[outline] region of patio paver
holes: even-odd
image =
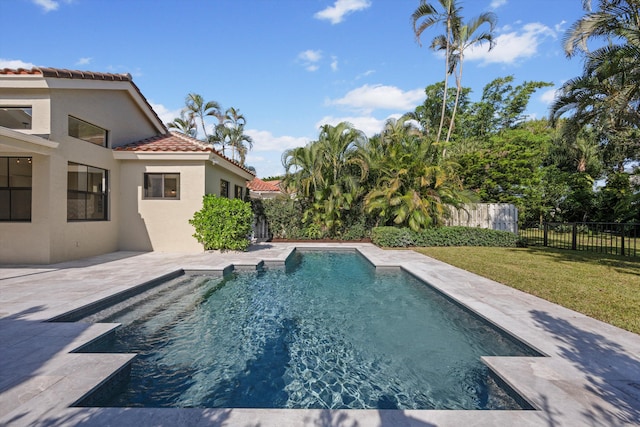
[[[247,252],[211,252],[196,254],[119,252],[71,262],[45,266],[0,266],[0,425],[67,425],[206,426],[380,426],[609,426],[640,425],[640,336],[623,330],[411,251],[401,250],[382,250],[370,244],[308,244],[266,243],[254,246]],[[46,320],[180,269],[220,271],[233,265],[251,268],[260,263],[267,265],[282,264],[295,247],[357,249],[379,268],[403,268],[539,350],[549,357],[487,357],[483,360],[505,381],[522,394],[538,410],[532,411],[307,410],[257,409],[99,408],[78,408],[69,406],[128,363],[135,355],[71,353],[74,349],[106,333],[115,326],[109,324],[51,323]]]

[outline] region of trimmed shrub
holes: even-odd
[[[213,195],[204,195],[203,200],[203,208],[199,211],[194,213],[193,219],[188,221],[197,230],[193,236],[204,245],[205,250],[246,250],[250,243],[249,237],[252,229],[253,214],[250,203],[237,199],[230,199]]]
[[[506,247],[514,247],[518,246],[518,236],[510,232],[470,227],[453,226],[455,227],[438,227],[429,229],[419,232],[415,232],[407,228],[385,227],[377,227],[372,230],[372,240],[374,244],[384,247],[400,247],[417,246],[421,247],[436,246],[483,246]]]

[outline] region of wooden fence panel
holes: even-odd
[[[449,205],[450,217],[444,221],[447,226],[463,226],[484,228],[507,231],[518,234],[518,210],[514,205],[502,203],[480,203],[478,204],[468,204],[459,209]]]

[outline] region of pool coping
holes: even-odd
[[[78,261],[47,266],[0,266],[0,380],[0,425],[75,425],[86,421],[94,425],[132,424],[145,425],[258,425],[262,426],[313,425],[403,426],[458,425],[492,426],[497,425],[640,425],[640,336],[620,329],[409,250],[384,250],[368,243],[266,243],[253,246],[248,252],[210,252],[194,254],[120,252]],[[45,321],[98,300],[106,298],[175,271],[222,271],[235,264],[237,269],[282,265],[296,247],[303,249],[357,250],[379,269],[402,268],[536,349],[548,357],[483,357],[486,364],[538,410],[531,411],[337,410],[121,408],[73,408],[68,406],[127,365],[135,355],[73,354],[74,349],[109,332],[116,325],[98,324],[49,323]]]

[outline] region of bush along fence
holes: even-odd
[[[636,257],[640,257],[640,223],[591,223],[587,222],[577,223],[563,223],[545,222],[526,225],[520,229],[519,235],[528,246],[542,246],[563,249],[589,251],[601,253]]]

